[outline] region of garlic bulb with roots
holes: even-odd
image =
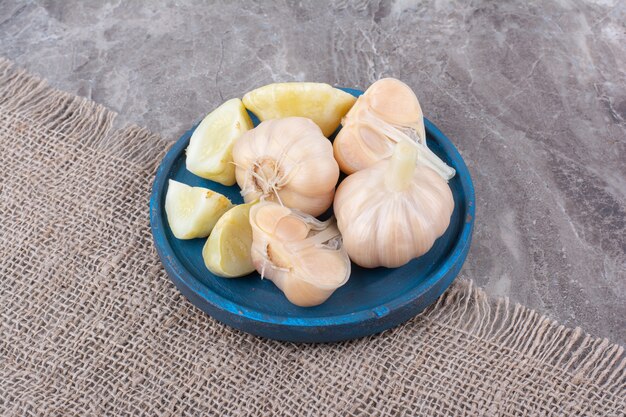
[[[348,175],[368,167],[392,154],[395,144],[403,141],[411,143],[420,148],[422,163],[429,166],[447,180],[455,176],[455,170],[443,162],[427,146],[423,115],[419,101],[409,86],[397,79],[385,78],[373,83],[357,101],[342,121],[343,126],[334,141],[334,154],[342,171]]]
[[[235,175],[245,201],[250,202],[258,199],[278,202],[283,205],[316,216],[321,214],[331,206],[339,174],[338,165],[333,156],[332,145],[314,122],[309,119],[300,117],[289,117],[281,119],[274,119],[262,122],[255,128],[244,133],[235,143],[233,150],[233,160],[236,167]]]
[[[262,277],[270,280],[283,292],[290,302],[299,306],[307,307],[322,304],[338,288],[345,284],[349,278],[351,267],[349,258],[342,246],[341,236],[334,219],[322,222],[307,214],[270,202],[262,202],[253,206],[250,211],[250,220],[253,238],[251,254],[253,264]]]
[[[350,175],[340,184],[335,195],[334,210],[345,247],[352,261],[361,266],[371,268],[379,266],[398,267],[426,253],[447,229],[454,207],[454,201],[449,185],[425,160],[423,149],[405,142],[400,142],[395,147],[392,157]]]

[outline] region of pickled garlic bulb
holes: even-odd
[[[339,174],[339,168],[333,156],[332,145],[322,133],[319,127],[309,119],[298,117],[268,120],[242,135],[235,143],[233,150],[233,158],[236,168],[235,175],[246,203],[257,199],[275,201],[287,207],[294,208],[314,216],[320,215],[331,206]]]
[[[368,168],[359,171],[347,177],[340,185],[337,190],[334,203],[334,210],[345,247],[351,259],[360,266],[371,268],[379,266],[398,267],[426,253],[433,245],[436,239],[447,230],[454,207],[454,200],[447,182],[424,162],[421,149],[405,142],[400,142],[395,148],[392,158],[381,161]]]
[[[252,227],[253,240],[251,252],[253,264],[262,277],[269,279],[278,287],[293,304],[305,307],[318,305],[324,302],[338,288],[347,282],[351,270],[349,257],[342,246],[340,234],[334,220],[322,222],[309,215],[296,211],[272,202],[262,202],[253,206],[250,211],[250,223]]]

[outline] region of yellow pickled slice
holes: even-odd
[[[237,98],[227,101],[205,117],[195,130],[191,138],[186,153],[186,166],[189,171],[201,177],[229,186],[235,184],[235,168],[232,162],[232,148],[235,141],[245,132],[253,128],[252,122],[241,100]]]
[[[272,119],[296,116],[305,117],[314,121],[321,129],[324,135],[328,137],[337,129],[343,116],[347,113],[355,102],[356,98],[349,94],[324,83],[293,82],[291,83],[275,83],[264,86],[247,93],[243,98],[244,105],[262,121]]]
[[[255,203],[249,203],[235,206],[225,213],[218,221],[203,248],[202,254],[206,266],[213,274],[228,278],[233,278],[247,275],[255,270],[251,257],[252,231],[249,220],[250,207]]]
[[[190,239],[204,237],[208,236],[218,220],[224,213],[232,207],[230,200],[224,196],[208,189],[200,187],[193,187],[173,180],[169,180],[168,190],[166,195],[165,208],[169,225],[175,237],[179,239]]]

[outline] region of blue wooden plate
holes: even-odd
[[[156,248],[170,278],[182,293],[195,305],[219,321],[248,333],[273,339],[297,342],[331,342],[357,338],[377,333],[395,326],[413,317],[435,301],[452,282],[460,270],[469,250],[474,219],[475,203],[474,191],[469,172],[462,158],[452,143],[430,121],[425,120],[428,146],[447,163],[456,169],[457,175],[449,182],[454,198],[455,206],[450,225],[444,235],[438,239],[428,253],[402,267],[394,269],[379,268],[367,269],[352,265],[352,273],[349,281],[320,306],[304,308],[291,304],[270,280],[262,280],[257,272],[239,279],[227,279],[215,276],[205,268],[201,252],[206,239],[179,240],[174,237],[168,225],[164,205],[169,178],[191,185],[209,188],[225,195],[235,203],[241,203],[240,189],[236,186],[229,187],[197,177],[185,169],[185,152],[194,129],[187,131],[168,152],[157,171],[150,202],[151,226]],[[342,89],[358,97],[363,92],[350,89]],[[259,121],[251,114],[256,126]]]

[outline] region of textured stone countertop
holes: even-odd
[[[318,81],[364,89],[374,80],[389,75],[403,80],[415,89],[426,115],[455,143],[468,164],[476,188],[477,210],[474,241],[462,273],[494,295],[505,295],[564,323],[625,344],[626,332],[626,2],[618,0],[572,1],[398,1],[272,2],[185,2],[181,1],[109,2],[73,0],[45,1],[3,0],[0,4],[0,54],[49,80],[55,87],[91,98],[120,113],[119,122],[135,122],[173,140],[226,98],[237,97],[258,86],[277,81]]]

